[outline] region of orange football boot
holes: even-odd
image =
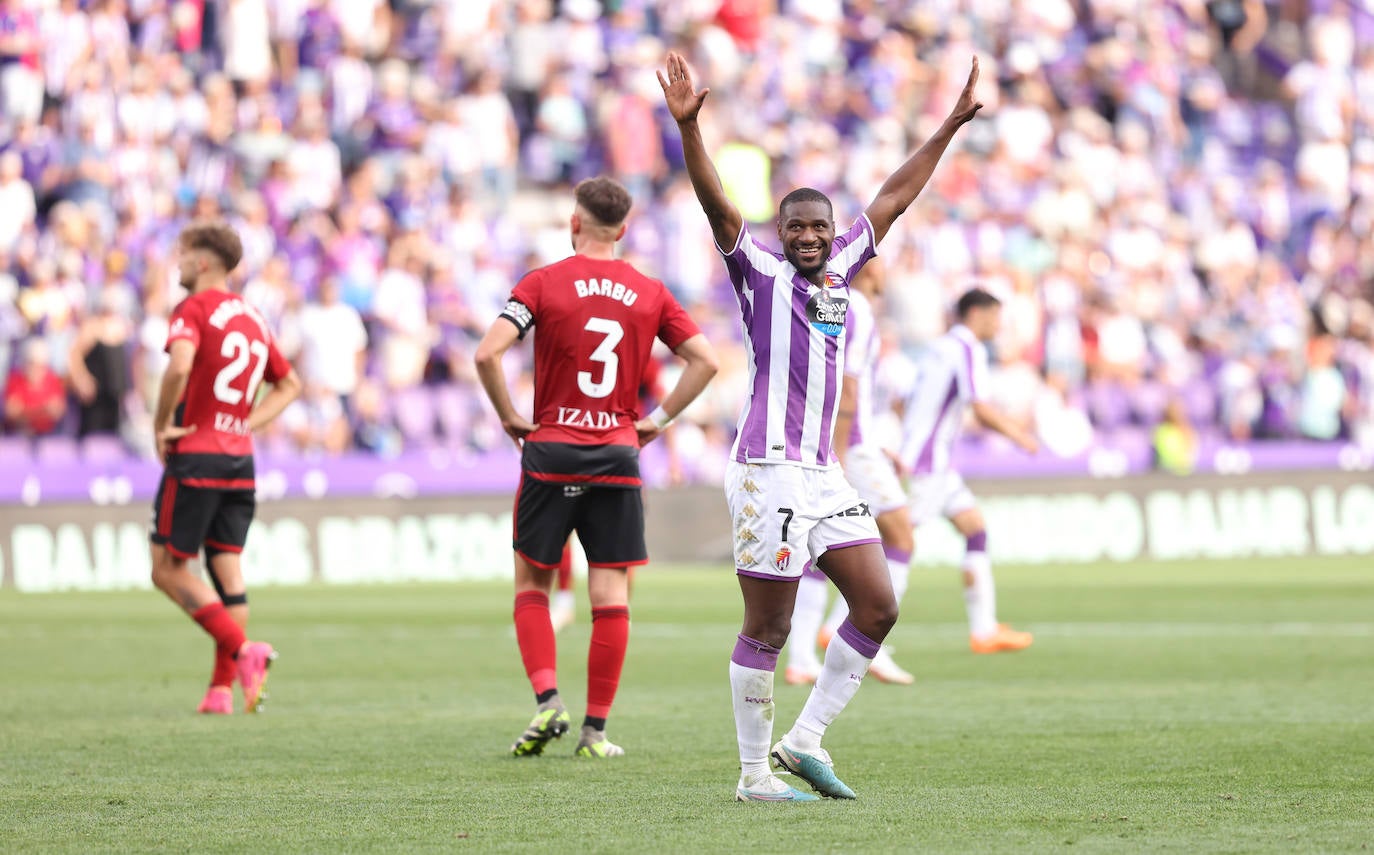
[[[982,636],[970,636],[970,648],[975,653],[984,654],[1017,651],[1027,648],[1033,643],[1033,635],[1028,632],[1014,630],[1004,624],[999,624],[995,632]]]

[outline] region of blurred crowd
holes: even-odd
[[[709,94],[703,125],[727,190],[763,234],[784,191],[805,184],[831,194],[843,225],[859,214],[880,183],[937,125],[979,55],[985,118],[968,127],[923,196],[885,240],[884,378],[901,378],[923,343],[944,331],[953,300],[976,283],[1004,297],[1006,327],[994,346],[994,398],[1062,455],[1166,425],[1176,435],[1374,441],[1374,2],[1359,0],[266,0],[0,0],[0,376],[6,376],[5,423],[8,434],[116,435],[146,452],[169,310],[180,297],[170,255],[178,228],[195,217],[225,217],[240,229],[247,250],[239,276],[245,295],[265,313],[308,387],[266,442],[275,451],[317,454],[439,446],[476,454],[506,441],[476,385],[469,355],[523,271],[567,255],[571,182],[603,172],[619,177],[636,197],[625,255],[671,287],[722,351],[723,373],[675,431],[688,479],[717,476],[743,396],[745,363],[728,282],[682,168],[680,146],[653,73],[668,48],[684,51]],[[529,349],[508,363],[529,400]]]

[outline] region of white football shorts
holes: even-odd
[[[838,467],[823,470],[784,464],[749,464],[732,461],[726,467],[725,490],[732,521],[734,557],[738,574],[765,579],[798,579],[808,563],[831,549],[881,541],[873,515]]]
[[[976,499],[959,474],[951,469],[919,476],[912,476],[909,480],[910,510],[913,524],[919,526],[941,517],[950,518],[964,511],[977,507]]]
[[[869,445],[862,445],[849,449],[846,455],[844,471],[847,479],[854,487],[862,500],[868,504],[874,516],[904,507],[907,503],[907,497],[903,489],[892,462],[880,447]]]

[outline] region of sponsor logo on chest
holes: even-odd
[[[831,293],[831,288],[814,286],[806,308],[807,317],[812,326],[826,336],[838,337],[843,331],[849,303],[848,298]]]

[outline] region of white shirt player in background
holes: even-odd
[[[944,515],[966,539],[966,552],[962,566],[971,648],[976,654],[1020,650],[1032,644],[1032,634],[1015,631],[997,621],[995,587],[987,551],[987,535],[982,511],[951,460],[952,445],[960,433],[968,410],[981,425],[1002,434],[1031,455],[1038,452],[1038,440],[986,401],[988,365],[986,343],[996,337],[1001,321],[1001,301],[986,291],[974,288],[963,295],[956,305],[957,323],[947,334],[934,342],[918,361],[917,373],[905,403],[900,460],[909,475],[910,505],[913,523],[918,526]]]
[[[845,359],[839,409],[835,423],[834,450],[846,476],[875,519],[881,538],[895,598],[899,604],[906,590],[914,541],[906,497],[893,460],[877,441],[874,390],[880,346],[874,303],[880,300],[884,281],[878,260],[865,267],[851,284],[846,329]],[[830,588],[826,577],[812,565],[805,569],[799,583],[793,614],[785,680],[790,684],[814,683],[821,668],[815,645],[826,647],[849,614],[844,598],[838,596],[828,619],[822,624]],[[907,685],[915,678],[895,663],[888,645],[883,645],[868,671],[881,682]]]
[[[726,479],[726,495],[732,519],[735,567],[744,603],[743,626],[728,666],[741,769],[735,795],[741,801],[816,801],[816,796],[796,790],[770,771],[769,759],[827,797],[854,798],[854,792],[836,776],[830,756],[820,744],[825,731],[849,703],[897,617],[897,605],[873,517],[843,475],[831,447],[843,373],[845,325],[851,283],[895,221],[916,200],[957,131],[981,109],[972,94],[979,74],[976,58],[955,107],[931,138],[887,178],[862,216],[843,234],[837,233],[829,198],[810,188],[795,189],[780,201],[776,226],[782,253],[771,251],[753,237],[724,190],[705,146],[697,118],[709,90],[697,91],[683,57],[671,52],[659,77],[668,107],[679,127],[687,171],[734,286],[749,355],[750,391]],[[794,726],[771,748],[776,660],[788,637],[798,578],[809,559],[837,585],[851,612],[831,642],[816,682]]]

